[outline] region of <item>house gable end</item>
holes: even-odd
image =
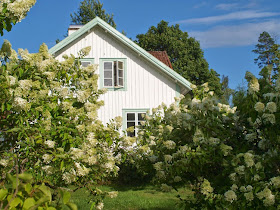
[[[49,52],[54,55],[70,44],[78,39],[82,36],[91,31],[91,29],[98,25],[106,31],[104,32],[108,32],[125,45],[130,48],[134,51],[140,56],[141,56],[156,66],[167,75],[172,78],[175,82],[180,84],[183,88],[187,90],[191,90],[191,83],[169,67],[167,66],[155,57],[146,51],[131,40],[119,32],[104,21],[98,17],[97,17],[91,21],[75,32],[50,49]]]

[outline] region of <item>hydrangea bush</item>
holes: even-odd
[[[228,105],[222,104],[215,97],[213,92],[209,90],[207,83],[200,87],[193,86],[193,98],[189,97],[180,101],[182,97],[169,107],[163,105],[153,110],[152,116],[146,116],[146,121],[142,126],[138,138],[140,152],[144,152],[141,158],[136,161],[139,169],[155,174],[154,181],[160,183],[163,191],[169,191],[180,186],[186,186],[187,190],[179,195],[185,207],[198,209],[205,208],[228,208],[232,209],[257,208],[276,208],[279,204],[279,150],[280,128],[279,97],[280,83],[279,78],[276,84],[269,84],[248,72],[246,76],[248,83],[248,91],[237,106],[232,108]]]
[[[12,158],[13,154],[17,154],[17,160],[20,166],[20,173],[27,172],[33,174],[35,181],[48,183],[51,187],[66,187],[71,184],[81,187],[87,187],[93,195],[93,204],[102,207],[102,198],[106,195],[96,188],[96,185],[108,177],[116,175],[119,169],[117,165],[121,159],[121,154],[117,152],[122,140],[119,133],[121,119],[117,118],[105,127],[97,118],[97,109],[104,104],[99,99],[99,95],[105,93],[104,89],[98,89],[97,83],[98,77],[95,73],[96,65],[91,65],[87,67],[81,67],[79,59],[88,54],[91,48],[86,48],[80,51],[78,59],[72,56],[64,56],[64,61],[60,62],[54,59],[49,53],[46,44],[41,45],[39,53],[29,54],[27,50],[19,49],[18,54],[13,50],[9,42],[5,41],[1,49],[0,54],[3,63],[0,70],[0,84],[1,90],[0,99],[0,124],[1,136],[4,140],[0,142],[1,154],[0,166],[2,179],[6,177],[6,173],[15,173],[15,165]]]

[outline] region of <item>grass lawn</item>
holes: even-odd
[[[179,199],[175,197],[177,194],[175,190],[167,193],[162,192],[153,186],[137,187],[117,187],[101,186],[100,189],[107,191],[118,191],[118,195],[116,198],[112,198],[106,197],[104,201],[104,209],[107,210],[140,210],[149,209],[153,210],[157,209],[161,210],[180,209],[177,206]],[[79,209],[85,210],[90,209],[90,204],[88,203],[89,197],[89,193],[84,189],[80,189],[72,194],[71,200],[77,205]]]

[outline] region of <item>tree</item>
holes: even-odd
[[[272,52],[272,48],[275,43],[274,39],[272,38],[268,32],[264,31],[265,32],[261,33],[258,39],[258,43],[259,44],[255,45],[255,49],[251,51],[259,55],[255,60],[254,58],[254,62],[261,68],[268,65],[272,64],[272,61],[274,57],[275,56],[273,50]]]
[[[268,78],[271,83],[271,79],[272,71],[273,69],[275,74],[278,68],[279,62],[277,55],[279,45],[275,43],[275,41],[270,35],[268,32],[264,31],[265,32],[261,33],[258,39],[258,44],[255,45],[255,49],[251,51],[258,55],[258,57],[254,59],[255,64],[257,64],[260,68],[267,67],[261,71],[262,76],[266,74]],[[273,79],[276,79],[273,77],[272,75]]]
[[[227,103],[228,105],[230,97],[233,94],[234,90],[229,88],[229,80],[228,76],[223,75],[222,78],[222,82],[221,80],[223,95],[221,97],[221,102],[223,103]]]
[[[0,12],[1,10],[0,17],[0,33],[2,37],[3,35],[3,31],[5,30],[9,32],[12,28],[12,24],[14,25],[25,17],[27,13],[30,9],[36,2],[36,0],[31,0],[15,1],[10,0],[6,1],[1,1],[0,4]]]
[[[80,7],[78,9],[77,14],[75,11],[74,14],[70,14],[71,18],[71,22],[74,24],[81,25],[83,25],[87,23],[93,19],[97,16],[105,21],[113,27],[116,28],[116,25],[113,19],[113,14],[106,14],[106,12],[103,8],[102,10],[103,4],[101,4],[99,0],[84,0],[80,3]]]
[[[146,50],[151,51],[166,51],[169,57],[173,67],[175,71],[191,82],[196,85],[200,85],[208,81],[210,90],[215,90],[217,95],[222,95],[221,86],[219,76],[219,74],[215,71],[213,69],[209,70],[209,66],[207,62],[204,57],[203,52],[198,41],[191,37],[189,37],[188,33],[181,31],[178,24],[170,26],[168,26],[168,22],[162,21],[156,26],[158,27],[152,26],[146,34],[141,34],[137,35],[137,39],[135,42],[140,46]]]

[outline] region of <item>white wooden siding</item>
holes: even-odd
[[[127,58],[127,68],[126,66],[127,74],[127,91],[109,91],[99,98],[104,101],[105,105],[101,107],[98,113],[100,119],[103,123],[107,123],[111,119],[117,116],[122,116],[122,109],[153,108],[158,106],[163,102],[168,105],[174,102],[174,98],[176,95],[176,85],[175,81],[168,77],[155,66],[118,41],[98,26],[91,30],[90,32],[83,36],[78,40],[59,51],[56,55],[57,60],[63,60],[62,55],[67,54],[67,55],[72,54],[76,56],[79,51],[84,47],[91,46],[92,49],[87,58],[94,58],[95,64],[99,64],[99,58]]]

